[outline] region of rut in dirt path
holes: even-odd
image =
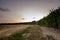
[[[55,40],[52,36],[46,35],[44,35],[40,27],[36,25],[34,25],[30,30],[29,35],[28,33],[29,37],[27,37],[27,40]]]
[[[58,29],[46,27],[39,27],[42,29],[43,33],[43,34],[48,35],[49,35],[53,36],[56,40],[60,40],[60,30]]]

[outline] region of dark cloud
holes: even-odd
[[[60,0],[46,0],[49,2],[53,2],[60,1]]]
[[[1,3],[3,1],[1,0],[0,0]]]
[[[0,6],[0,11],[11,11],[9,9],[1,8]]]
[[[22,18],[22,20],[25,20],[25,18]]]

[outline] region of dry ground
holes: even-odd
[[[4,25],[6,26],[10,26],[8,28],[4,28],[0,30],[0,37],[4,36],[8,36],[15,32],[20,31],[27,28],[27,27],[31,27],[31,30],[30,28],[29,32],[26,37],[28,39],[26,40],[52,40],[57,39],[55,40],[60,40],[60,30],[52,28],[44,27],[43,27],[36,25]],[[50,38],[51,39],[49,39],[49,38]]]
[[[2,25],[6,27],[2,29],[0,31],[0,37],[7,36],[8,36],[17,31],[20,31],[30,26],[28,25]]]

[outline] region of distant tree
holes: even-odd
[[[32,21],[33,24],[36,24],[36,21]]]

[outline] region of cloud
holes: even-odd
[[[1,8],[0,6],[0,11],[11,11],[9,9]]]
[[[46,0],[49,2],[53,2],[60,1],[60,0]]]
[[[3,1],[1,0],[0,0],[1,3]]]

